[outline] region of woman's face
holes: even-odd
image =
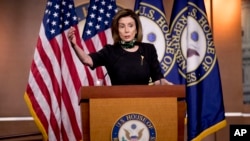
[[[128,16],[127,17],[123,17],[119,19],[118,24],[118,29],[120,38],[124,41],[129,42],[127,41],[132,41],[135,37],[135,36],[137,33],[136,25],[135,21],[132,17]]]

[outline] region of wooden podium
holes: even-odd
[[[148,118],[154,126],[155,131],[156,135],[156,141],[184,141],[184,122],[186,110],[186,105],[183,99],[185,96],[185,86],[181,85],[163,85],[159,86],[139,85],[130,85],[128,86],[84,86],[80,88],[79,95],[79,102],[81,109],[82,123],[83,137],[83,141],[113,141],[112,136],[112,131],[118,119],[125,115],[132,113],[136,113],[141,114]]]

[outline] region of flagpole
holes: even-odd
[[[210,15],[211,18],[210,20],[211,22],[211,26],[210,24],[212,31],[212,35],[214,35],[213,24],[213,0],[210,0],[210,10],[209,8],[210,12],[211,17]]]

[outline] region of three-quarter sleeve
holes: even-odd
[[[88,55],[92,58],[93,64],[93,66],[89,68],[93,69],[97,68],[95,67],[103,66],[107,64],[109,59],[110,59],[110,55],[108,54],[111,54],[111,50],[110,47],[111,47],[110,45],[106,45],[106,46],[97,52],[91,53]]]

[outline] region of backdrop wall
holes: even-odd
[[[0,117],[30,117],[30,114],[23,97],[26,88],[29,72],[38,36],[40,25],[43,17],[46,1],[47,0],[32,0],[0,0],[0,7],[0,77]],[[222,0],[218,1],[212,0],[205,0],[208,8],[208,12],[213,29],[215,45],[219,61],[224,97],[224,101],[226,112],[250,112],[249,108],[245,105],[242,104],[242,59],[241,48],[241,0]],[[29,131],[28,132],[38,131],[36,127],[32,121],[26,122],[21,122],[17,126],[16,122],[8,122],[0,121],[0,136]],[[166,16],[169,21],[172,8],[173,0],[163,0],[164,2]],[[127,0],[117,0],[118,6],[127,7],[133,9],[134,2],[127,2]],[[233,118],[233,122],[239,122],[250,123],[248,118],[243,119]],[[75,2],[76,6],[88,2],[87,0],[76,0]],[[220,131],[217,136],[221,136],[227,132],[228,126],[224,131]],[[29,125],[30,128],[23,129],[23,124]]]

